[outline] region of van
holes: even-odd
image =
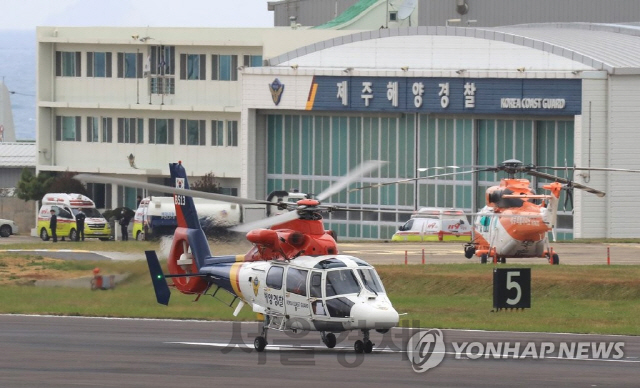
[[[472,228],[466,216],[462,210],[451,208],[442,208],[431,207],[427,208],[421,208],[418,212],[414,213],[408,221],[403,225],[399,229],[392,237],[392,241],[470,241],[471,237]]]
[[[38,214],[37,229],[42,240],[47,241],[52,234],[49,226],[51,216],[49,211],[53,210],[57,216],[57,220],[56,235],[63,240],[67,236],[71,241],[75,241],[77,237],[76,220],[75,216],[81,208],[86,215],[84,233],[86,238],[98,238],[104,241],[109,240],[111,235],[111,229],[108,222],[96,208],[94,202],[86,196],[74,193],[69,194],[63,193],[49,193],[43,197],[41,206]]]

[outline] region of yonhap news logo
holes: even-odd
[[[624,358],[624,342],[588,341],[554,342],[526,342],[510,341],[488,342],[450,342],[452,350],[447,351],[442,333],[438,328],[426,331],[420,331],[412,335],[407,342],[406,351],[413,370],[417,373],[423,373],[440,365],[446,354],[450,354],[454,360],[501,359],[512,359],[517,360],[530,359],[539,360],[547,358],[570,360],[601,360],[616,361]]]
[[[412,365],[413,370],[418,373],[422,373],[434,368],[441,363],[445,355],[445,346],[442,332],[438,329],[434,329],[427,331],[420,331],[414,334],[409,340],[407,344],[407,352]]]

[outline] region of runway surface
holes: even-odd
[[[640,367],[640,337],[442,330],[445,346],[444,360],[434,368],[423,373],[415,373],[405,351],[406,340],[414,333],[408,329],[395,329],[384,335],[373,333],[371,338],[376,345],[372,354],[355,355],[351,347],[360,334],[353,331],[333,349],[327,349],[320,342],[318,333],[299,334],[295,336],[270,331],[267,351],[258,354],[251,346],[257,331],[257,323],[111,319],[98,318],[0,315],[0,387],[25,387],[146,387],[169,386],[191,387],[220,386],[259,387],[394,387],[398,386],[467,387],[527,386],[564,387],[637,387]],[[512,348],[518,342],[520,356],[528,342],[555,344],[556,354],[547,354],[544,359],[530,357],[493,359],[478,355],[478,346],[507,340]],[[576,359],[556,358],[561,343],[603,343],[618,343],[624,354],[617,359]],[[463,351],[456,359],[455,346],[461,347],[464,342],[479,344],[468,353]]]
[[[463,252],[463,242],[439,242],[409,243],[387,242],[339,242],[338,247],[340,253],[358,257],[374,265],[381,264],[404,264],[406,251],[408,264],[421,264],[423,249],[426,264],[479,264],[480,258],[465,259]],[[559,256],[561,265],[607,265],[607,256],[612,265],[640,265],[640,244],[632,243],[613,243],[609,244],[597,243],[580,243],[564,242],[550,245]],[[105,241],[104,250],[92,252],[84,251],[74,251],[73,249],[55,250],[55,246],[49,242],[44,242],[38,238],[27,236],[13,236],[6,239],[0,239],[0,246],[12,243],[33,244],[33,249],[23,249],[15,253],[36,254],[54,258],[77,260],[144,260],[144,253],[142,249],[136,253],[108,252],[109,243]],[[251,244],[245,240],[240,239],[232,243],[211,243],[212,255],[244,254],[251,248]],[[507,258],[508,264],[548,264],[546,258],[533,258],[521,259]],[[166,257],[170,242],[158,243],[158,253],[160,258]],[[135,240],[128,244],[137,244]]]

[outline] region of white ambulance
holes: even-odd
[[[470,241],[471,237],[472,227],[463,211],[459,209],[451,208],[428,207],[419,209],[392,237],[392,241]]]
[[[48,193],[43,197],[41,206],[38,215],[37,229],[42,240],[47,241],[52,235],[50,227],[51,210],[53,210],[57,216],[56,236],[60,239],[67,237],[72,241],[76,240],[77,235],[76,220],[75,216],[81,208],[86,216],[84,230],[85,238],[98,238],[104,241],[109,240],[111,235],[111,229],[108,222],[96,208],[94,202],[88,197],[80,194],[54,193]]]

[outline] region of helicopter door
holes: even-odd
[[[283,288],[284,272],[284,267],[280,265],[272,265],[269,269],[266,279],[263,297],[264,297],[264,304],[267,308],[280,314],[285,314],[284,292]]]
[[[304,270],[296,268],[290,267],[287,269],[286,280],[285,305],[286,314],[293,318],[303,318],[308,320],[311,316],[311,312],[308,294],[307,285],[308,270]],[[304,323],[300,322],[300,326],[296,328],[307,329],[310,328],[304,326]],[[294,322],[291,326],[295,328],[296,323]]]
[[[329,317],[328,316],[324,302],[322,298],[322,272],[316,271],[312,271],[309,280],[309,301],[311,304],[311,311],[315,318]]]

